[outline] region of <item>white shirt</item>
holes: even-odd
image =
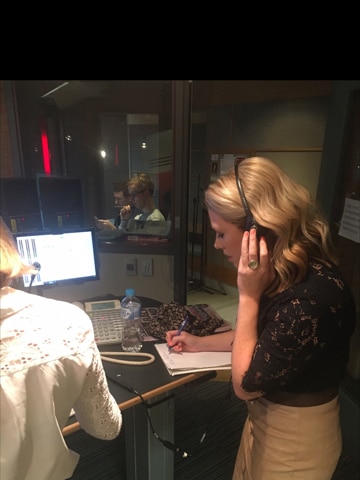
[[[155,208],[151,213],[140,213],[130,219],[122,219],[119,226],[119,230],[125,231],[126,230],[131,230],[133,229],[133,225],[138,221],[143,221],[141,222],[150,221],[165,221],[165,218],[159,209]],[[131,225],[130,227],[129,229],[129,225]]]
[[[141,213],[135,216],[134,218],[135,220],[146,221],[163,221],[166,219],[165,218],[159,209],[155,208],[151,213],[146,213],[148,214]]]
[[[71,478],[80,456],[67,448],[62,435],[62,429],[66,425],[71,409],[75,410],[76,418],[87,433],[97,438],[108,440],[115,438],[120,433],[122,418],[119,407],[109,391],[99,352],[95,342],[91,321],[85,312],[72,304],[42,297],[7,287],[0,289],[0,382],[0,411],[1,419],[0,480],[62,480]]]

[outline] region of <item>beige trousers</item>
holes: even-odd
[[[291,407],[273,403],[263,398],[247,402],[248,406],[248,418],[245,422],[232,480],[331,480],[342,450],[342,440],[339,413],[339,398],[336,397],[328,403],[312,407]]]

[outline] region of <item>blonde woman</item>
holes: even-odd
[[[167,341],[175,351],[232,350],[232,383],[236,395],[247,402],[248,412],[233,474],[233,480],[331,480],[342,450],[342,442],[339,415],[338,386],[346,374],[350,340],[355,324],[355,303],[351,292],[338,268],[327,222],[305,188],[291,180],[276,164],[265,158],[254,157],[243,160],[209,186],[205,193],[205,202],[212,228],[216,233],[215,248],[222,250],[227,259],[236,266],[239,300],[236,328],[232,331],[205,337],[197,337],[184,332],[177,336],[175,331],[167,332]]]
[[[0,480],[65,480],[72,476],[80,456],[68,449],[62,435],[62,429],[66,425],[72,408],[83,429],[89,434],[99,439],[112,440],[119,434],[122,424],[122,415],[116,402],[109,390],[90,320],[86,313],[72,304],[38,296],[10,287],[16,278],[24,274],[37,274],[37,270],[23,264],[10,232],[0,216],[0,411],[0,435],[1,441]]]

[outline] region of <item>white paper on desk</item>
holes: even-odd
[[[168,347],[166,343],[159,344],[154,344],[168,371],[172,376],[199,371],[222,370],[227,370],[231,369],[231,352],[185,352],[179,353],[173,352],[169,352]]]

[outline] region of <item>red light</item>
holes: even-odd
[[[44,170],[45,174],[51,174],[51,170],[50,159],[51,155],[50,154],[48,141],[48,137],[47,133],[46,128],[43,124],[41,127],[41,140],[42,144],[43,160]]]

